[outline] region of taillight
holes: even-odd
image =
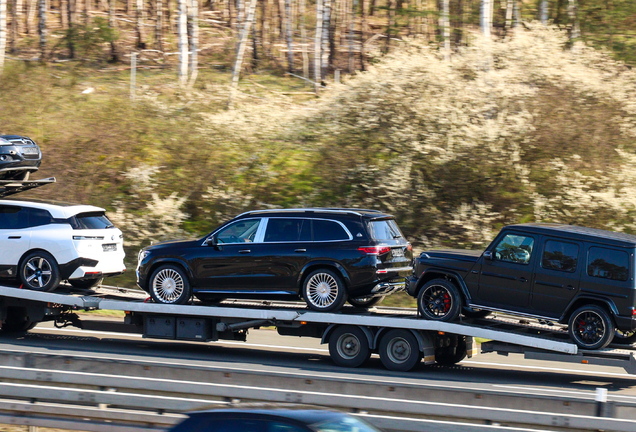
[[[387,246],[367,246],[363,247],[359,247],[358,249],[362,254],[371,255],[382,255],[387,253],[390,252],[391,248]]]
[[[631,310],[632,308],[632,315],[635,316],[636,316],[636,308],[632,307]]]
[[[407,246],[407,251],[412,251],[413,249],[412,245],[409,243]]]

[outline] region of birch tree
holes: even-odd
[[[323,0],[322,16],[321,49],[321,74],[324,79],[327,75],[328,69],[328,65],[330,54],[329,38],[330,34],[331,2],[333,0]]]
[[[178,0],[178,40],[179,62],[178,74],[179,84],[182,88],[186,86],[188,78],[188,48],[187,25],[187,0]]]
[[[256,6],[257,4],[257,0],[250,0],[245,20],[242,26],[239,42],[239,46],[232,73],[232,78],[230,90],[230,95],[227,108],[232,109],[235,95],[238,86],[241,68],[242,68],[242,63],[245,51],[248,44],[248,38],[251,26],[254,20]]]
[[[514,7],[514,0],[507,0],[506,9],[506,11],[505,28],[507,32],[512,26],[513,15]]]
[[[75,0],[67,0],[67,15],[68,23],[67,40],[69,51],[69,57],[73,60],[75,57],[75,49],[74,42],[75,34],[74,36],[75,26],[74,16],[75,14]]]
[[[450,58],[450,49],[451,51],[450,42],[450,32],[449,9],[449,0],[442,0],[442,9],[441,18],[440,18],[443,37],[444,49],[444,55],[447,60],[451,59]]]
[[[368,0],[362,0],[361,11],[361,35],[360,52],[360,56],[361,70],[365,71],[366,67],[365,48],[365,43],[368,35],[367,18],[366,20]]]
[[[27,0],[27,14],[26,19],[27,23],[26,30],[29,35],[33,35],[36,33],[35,20],[37,5],[37,0]]]
[[[320,91],[321,83],[321,63],[322,55],[321,50],[322,34],[323,22],[322,24],[323,10],[323,0],[316,0],[316,26],[314,42],[314,69],[315,81],[314,85],[316,94]]]
[[[576,0],[568,0],[568,15],[570,22],[570,39],[572,43],[576,42],[580,37],[580,29],[578,17],[578,5]]]
[[[7,30],[7,17],[6,13],[7,7],[7,0],[0,0],[0,75],[2,74],[4,65],[5,57],[6,46]]]
[[[10,48],[10,52],[14,53],[17,49],[16,46],[18,38],[18,0],[12,0],[12,11],[11,29]]]
[[[145,37],[144,24],[145,18],[146,12],[145,14],[144,1],[142,0],[136,0],[136,19],[135,23],[137,38],[137,47],[144,49],[146,48]],[[70,0],[68,1],[74,1]]]
[[[117,25],[115,17],[116,4],[116,0],[108,0],[108,19],[109,27],[115,32]],[[111,48],[111,61],[118,61],[118,56],[117,43],[114,37],[110,42]],[[47,0],[40,0],[45,1]]]
[[[547,25],[548,17],[548,1],[546,0],[541,0],[540,7],[540,20],[541,24],[546,25]]]
[[[486,38],[490,38],[491,18],[491,4],[492,0],[481,0],[480,11],[480,29],[482,33]]]
[[[358,2],[357,0],[353,0],[351,7],[347,12],[349,15],[349,23],[350,27],[349,30],[349,73],[353,73],[355,68],[354,49],[354,41],[355,21],[356,13]]]
[[[39,37],[40,55],[40,59],[43,60],[46,58],[47,28],[46,20],[47,16],[47,0],[39,0],[38,5],[38,31]]]
[[[288,70],[290,73],[294,73],[293,60],[294,62],[293,48],[292,25],[292,0],[285,0],[286,41],[287,45],[287,50]]]
[[[199,14],[198,7],[198,0],[189,0],[188,8],[189,36],[190,45],[189,49],[190,53],[190,77],[188,85],[191,89],[193,87],[198,75],[198,55],[199,33],[199,27],[198,18]]]
[[[91,2],[93,0],[84,0],[84,6],[85,24],[88,26],[91,22],[91,17],[90,15],[92,11],[92,7]]]
[[[163,52],[163,4],[162,0],[156,0],[156,11],[155,34],[155,48],[159,51]]]
[[[309,59],[307,47],[307,36],[306,32],[305,11],[305,4],[306,0],[299,0],[299,20],[301,43],[302,48],[303,70],[303,75],[305,79],[309,79]]]

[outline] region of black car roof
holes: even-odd
[[[366,209],[344,208],[291,208],[287,209],[265,209],[255,210],[243,213],[236,217],[244,217],[249,215],[266,214],[290,215],[291,214],[305,215],[328,214],[354,215],[369,218],[393,218],[391,214],[384,213],[378,210]]]
[[[584,239],[589,241],[625,246],[636,247],[636,235],[632,235],[624,233],[572,225],[549,223],[527,223],[521,224],[510,225],[505,228],[520,229],[524,231],[546,234],[557,235],[561,237],[567,237],[580,239]]]
[[[335,418],[341,417],[345,414],[339,412],[324,410],[312,410],[276,409],[215,409],[207,411],[202,411],[190,413],[190,417],[197,416],[208,417],[227,417],[237,413],[242,417],[252,416],[253,417],[266,417],[274,419],[291,419],[306,424],[312,424]]]

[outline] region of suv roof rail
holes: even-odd
[[[37,188],[45,185],[55,183],[56,179],[53,177],[48,178],[36,180],[0,180],[0,198],[20,193],[29,190]]]
[[[272,209],[268,209],[254,210],[243,213],[235,217],[238,217],[250,214],[268,213],[281,212],[312,212],[335,213],[351,214],[359,216],[362,216],[362,213],[373,213],[384,214],[378,210],[357,209],[335,208],[296,208],[278,209],[274,208]]]

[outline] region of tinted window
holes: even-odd
[[[369,222],[369,226],[370,232],[371,237],[376,240],[392,240],[398,238],[402,238],[403,236],[396,223],[394,220],[381,220],[379,221],[373,221]]]
[[[47,211],[42,209],[27,209],[29,219],[28,226],[30,227],[34,227],[46,225],[52,223],[52,218],[51,214]]]
[[[52,221],[52,216],[48,211],[40,209],[25,208],[16,206],[0,206],[0,229],[22,229],[50,224]]]
[[[333,221],[323,220],[313,220],[314,241],[323,241],[344,240],[348,240],[350,237],[341,225]]]
[[[77,215],[71,219],[71,226],[75,229],[102,229],[115,227],[105,215],[104,212],[94,212],[92,213],[82,213]]]
[[[550,240],[546,241],[542,258],[542,267],[548,269],[570,272],[574,272],[576,269],[578,259],[579,247],[577,244]]]
[[[629,269],[629,261],[627,252],[597,247],[590,247],[588,254],[588,262],[587,271],[590,276],[614,280],[625,281],[628,279]]]
[[[534,243],[534,239],[531,237],[513,234],[507,234],[497,245],[494,252],[495,258],[497,260],[508,262],[524,264],[528,264],[531,258]]]
[[[261,220],[259,219],[249,219],[247,220],[240,220],[229,225],[218,232],[216,236],[219,243],[235,243],[254,242],[257,230]]]
[[[268,221],[264,241],[269,242],[305,241],[311,241],[311,221],[307,219],[294,219],[270,218]]]

